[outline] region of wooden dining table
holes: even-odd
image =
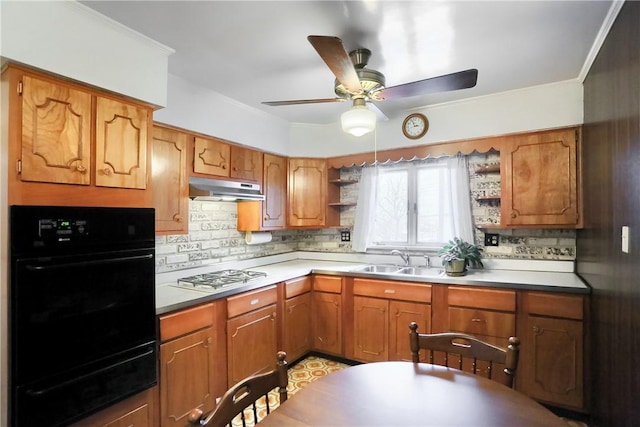
[[[535,427],[568,427],[565,422],[543,406],[521,393],[492,380],[455,369],[426,363],[398,362],[379,362],[353,366],[330,374],[307,385],[274,410],[258,424],[263,427],[280,426],[453,426],[478,427],[482,426]]]

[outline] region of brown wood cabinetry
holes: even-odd
[[[131,101],[88,87],[11,65],[3,73],[2,78],[11,89],[3,102],[8,101],[9,164],[13,173],[9,174],[9,204],[116,206],[151,207],[152,195],[147,185],[150,153],[149,134],[151,123],[151,107]]]
[[[286,158],[265,153],[263,157],[264,158],[263,175],[263,185],[262,190],[265,197],[265,201],[246,201],[238,202],[237,210],[238,214],[238,224],[237,229],[240,231],[252,231],[280,229],[285,228],[286,224],[287,159]]]
[[[408,336],[409,324],[414,321],[418,323],[420,330],[427,334],[431,329],[431,309],[429,304],[431,300],[431,285],[354,278],[353,282],[354,306],[353,359],[369,362],[392,360],[411,360]]]
[[[190,411],[197,408],[206,412],[214,409],[216,397],[221,395],[226,386],[220,382],[225,377],[217,378],[217,366],[219,340],[214,324],[216,307],[211,303],[160,317],[160,335],[161,339],[160,354],[160,423],[161,427],[188,425],[187,418]]]
[[[154,387],[141,393],[135,395],[85,419],[79,422],[72,424],[72,427],[154,427],[158,425],[157,418],[157,401],[158,387]]]
[[[538,227],[582,227],[580,195],[580,177],[578,149],[579,133],[576,128],[562,130],[536,133],[510,137],[501,149],[501,227],[531,226]]]
[[[187,149],[189,136],[185,133],[156,125],[153,129],[152,148],[152,167],[153,199],[155,210],[156,234],[184,234],[188,232],[188,196]]]
[[[226,177],[241,180],[246,180],[258,182],[262,181],[262,169],[263,161],[261,151],[254,150],[231,144],[218,138],[197,136],[194,138],[193,153],[193,172],[197,174],[212,175],[219,177]]]
[[[337,355],[343,355],[343,323],[342,318],[343,312],[342,295],[342,278],[338,276],[324,276],[318,275],[313,277],[312,321],[313,347],[315,350]]]
[[[580,296],[534,292],[525,292],[522,296],[523,312],[521,318],[521,350],[518,389],[537,400],[578,410],[585,410],[584,384],[584,329],[583,325],[584,311],[584,297]]]
[[[277,292],[276,285],[264,288],[227,298],[227,348],[228,370],[228,387],[251,375],[273,369],[273,361],[277,350],[277,325],[276,312]]]
[[[509,337],[516,336],[516,291],[481,288],[449,286],[447,290],[447,302],[448,328],[437,332],[443,332],[448,331],[466,333],[493,344],[503,347],[507,347]],[[489,373],[489,365],[483,362],[478,362],[477,369],[481,374],[496,379],[503,375],[504,365],[493,365],[493,372]],[[463,370],[473,371],[473,360],[463,360]],[[458,359],[449,361],[449,366],[457,367]],[[442,358],[436,358],[437,364],[442,362]]]
[[[311,295],[312,281],[311,276],[307,276],[290,280],[284,283],[284,297],[285,295],[284,307],[283,349],[287,354],[287,360],[291,362],[299,358],[311,350],[311,330],[312,300]]]
[[[327,205],[327,171],[325,159],[305,158],[289,158],[288,195],[288,224],[293,227],[315,227],[327,225],[326,219]]]

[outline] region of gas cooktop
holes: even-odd
[[[210,293],[223,290],[223,288],[245,283],[258,278],[267,277],[267,274],[263,272],[247,270],[238,270],[230,269],[210,273],[206,273],[187,277],[179,279],[176,286],[182,288],[197,290]]]

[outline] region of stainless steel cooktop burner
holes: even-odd
[[[198,290],[206,292],[214,292],[220,290],[225,287],[245,283],[257,278],[267,277],[267,273],[248,270],[238,270],[230,269],[210,273],[206,273],[187,277],[178,280],[177,286],[183,288]]]

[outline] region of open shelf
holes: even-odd
[[[500,171],[500,164],[487,164],[485,165],[480,165],[476,168],[475,172],[478,174],[495,173],[499,173]]]

